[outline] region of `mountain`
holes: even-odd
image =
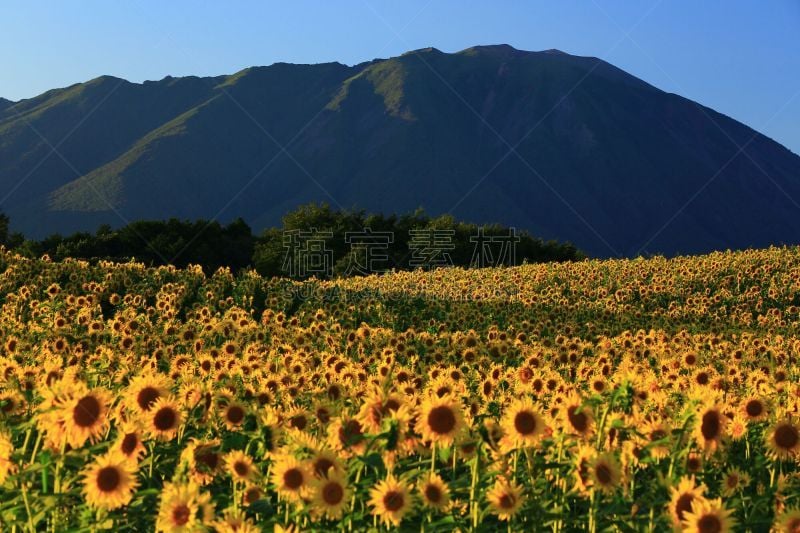
[[[409,212],[422,205],[430,214],[449,212],[469,222],[497,222],[523,228],[546,239],[569,240],[588,253],[599,256],[634,255],[639,252],[686,253],[800,242],[800,157],[743,124],[681,96],[664,92],[597,58],[573,56],[556,50],[530,52],[501,45],[475,47],[451,54],[430,48],[352,66],[333,63],[311,65],[277,64],[246,69],[230,76],[171,78],[137,84],[107,76],[0,107],[0,208],[10,216],[13,228],[33,238],[156,217],[244,219],[256,229],[278,224],[281,216],[303,202],[326,201],[334,206],[388,212]]]

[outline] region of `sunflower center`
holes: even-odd
[[[112,492],[120,486],[121,478],[119,470],[113,466],[108,466],[99,470],[96,480],[98,488],[103,492]]]
[[[261,490],[257,487],[250,487],[245,493],[245,501],[248,503],[252,503],[261,499]]]
[[[97,421],[100,415],[101,409],[101,405],[97,398],[90,395],[80,399],[73,411],[73,419],[76,425],[85,428],[93,426]]]
[[[595,474],[599,483],[603,485],[607,485],[611,483],[612,479],[612,474],[611,470],[608,465],[600,463],[596,466],[595,470]]]
[[[394,512],[399,510],[403,507],[404,503],[404,497],[402,493],[398,491],[393,490],[386,493],[383,498],[383,503],[386,509],[390,512]]]
[[[579,432],[585,432],[588,428],[588,417],[583,411],[579,411],[578,407],[573,406],[568,408],[567,413],[568,419],[571,425]]]
[[[219,458],[218,454],[213,451],[209,449],[196,449],[194,455],[195,461],[205,466],[210,470],[216,469],[219,463]]]
[[[675,509],[677,517],[682,521],[686,512],[690,512],[691,510],[694,497],[691,493],[684,493],[677,499]]]
[[[246,462],[242,461],[236,461],[233,466],[235,473],[241,477],[246,476],[249,472],[249,466]]]
[[[715,515],[707,515],[709,514],[703,516],[698,520],[697,525],[698,531],[701,533],[717,533],[722,531],[722,524],[719,518]]]
[[[143,388],[138,394],[136,399],[137,403],[141,409],[148,412],[155,402],[155,401],[159,399],[161,395],[159,391],[154,387],[148,387]]]
[[[182,526],[188,523],[191,513],[189,507],[185,504],[179,504],[174,508],[172,513],[173,523],[177,526]]]
[[[291,468],[286,471],[283,476],[284,485],[291,490],[297,490],[302,486],[304,481],[302,472],[296,468]]]
[[[775,429],[774,440],[775,444],[782,449],[787,450],[791,450],[797,445],[800,440],[800,434],[798,434],[798,430],[792,425],[787,423],[779,426]]]
[[[338,482],[329,482],[324,485],[321,493],[323,501],[328,505],[334,506],[339,504],[343,500],[344,494],[344,489]]]
[[[434,433],[441,434],[448,434],[456,427],[456,418],[451,408],[447,406],[439,406],[432,409],[428,415],[427,420],[429,427]]]
[[[714,440],[719,436],[721,427],[720,420],[718,414],[714,411],[709,411],[702,416],[701,433],[706,440]]]
[[[121,451],[127,456],[131,455],[137,447],[138,443],[138,437],[136,433],[127,433],[124,437],[121,443]]]
[[[516,502],[516,498],[512,494],[504,493],[499,499],[499,506],[503,509],[512,509]]]
[[[228,421],[234,424],[239,424],[243,420],[244,416],[244,411],[241,407],[234,405],[229,408],[227,412],[227,417]]]
[[[296,415],[290,418],[290,425],[295,428],[300,430],[304,430],[307,424],[306,417],[301,414],[300,415]]]
[[[748,415],[752,417],[757,417],[761,415],[764,409],[763,406],[759,400],[751,400],[747,402],[745,409]]]
[[[537,428],[537,421],[535,415],[528,411],[521,411],[514,417],[514,426],[517,432],[522,435],[529,435],[535,432]]]
[[[341,443],[347,446],[355,444],[362,438],[362,431],[361,424],[355,420],[350,420],[343,424],[339,430],[339,436]]]
[[[440,502],[442,498],[442,492],[440,488],[434,484],[430,483],[425,487],[424,492],[425,498],[430,502],[436,504]]]
[[[177,415],[173,409],[169,407],[162,407],[155,415],[153,421],[155,427],[160,431],[167,431],[174,428],[177,420]]]
[[[314,470],[317,475],[322,476],[327,475],[328,470],[334,466],[334,462],[325,457],[321,457],[314,461]]]

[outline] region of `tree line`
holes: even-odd
[[[307,204],[283,216],[281,227],[267,229],[257,236],[241,218],[224,225],[216,221],[196,220],[138,221],[116,229],[104,224],[94,232],[78,232],[68,236],[55,234],[40,240],[27,239],[19,233],[10,233],[8,217],[0,213],[0,244],[28,257],[48,256],[54,260],[73,258],[91,261],[108,260],[124,262],[133,259],[152,266],[171,264],[182,268],[191,264],[201,265],[206,273],[227,266],[234,271],[251,268],[264,276],[281,276],[299,279],[315,276],[321,278],[443,266],[477,267],[481,266],[518,265],[522,263],[576,261],[586,257],[573,244],[539,239],[524,231],[516,232],[511,228],[496,224],[481,226],[456,220],[450,215],[431,217],[421,210],[405,215],[368,214],[362,210],[335,210],[326,204]]]

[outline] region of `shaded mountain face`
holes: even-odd
[[[526,229],[545,239],[569,240],[592,256],[634,255],[640,252],[686,253],[800,242],[800,157],[746,126],[685,98],[663,92],[597,58],[571,56],[560,51],[526,52],[504,45],[471,48],[451,55],[430,48],[350,67],[341,64],[295,65],[281,63],[214,78],[171,78],[137,85],[107,76],[0,108],[0,208],[12,218],[12,228],[34,238],[147,218],[219,218],[223,223],[240,215],[256,229],[278,224],[281,216],[303,202],[325,201],[334,206],[388,212],[409,212],[422,205],[429,214],[449,213],[476,223],[498,222]]]

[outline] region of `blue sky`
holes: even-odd
[[[279,61],[306,63],[334,61],[350,64],[429,46],[451,53],[476,44],[507,43],[523,50],[557,48],[572,54],[597,56],[665,90],[681,94],[748,124],[800,154],[800,0],[771,0],[763,3],[750,0],[584,0],[454,2],[447,0],[250,1],[158,0],[83,0],[79,2],[28,0],[3,0],[0,4],[0,96],[15,100],[33,96],[50,89],[108,74],[136,81],[191,74],[204,75],[231,73],[252,65],[266,65]]]

